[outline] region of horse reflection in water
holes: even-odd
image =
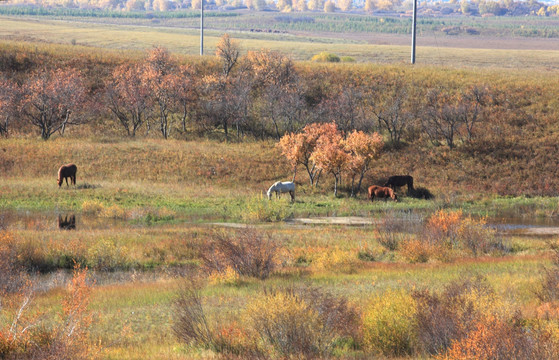
[[[71,216],[66,215],[64,218],[59,213],[58,218],[58,225],[59,229],[64,230],[75,230],[76,228],[76,220],[75,215],[69,215]]]

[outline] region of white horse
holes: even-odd
[[[280,193],[284,193],[288,192],[289,193],[291,197],[291,201],[295,201],[295,184],[292,182],[281,182],[279,181],[275,183],[268,189],[267,194],[269,200],[271,200],[272,192],[276,192],[276,197],[278,197],[282,194]]]

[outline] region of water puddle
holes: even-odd
[[[71,230],[75,230],[79,231],[99,229],[108,229],[125,226],[129,226],[126,220],[103,218],[91,215],[67,212],[53,213],[49,212],[13,211],[4,211],[0,213],[0,228],[4,228],[16,230],[58,230],[62,231]]]
[[[79,231],[96,230],[104,230],[143,227],[157,225],[157,222],[144,221],[140,218],[134,219],[116,219],[87,214],[64,212],[0,211],[0,228],[19,230]],[[359,216],[338,216],[304,217],[285,220],[284,225],[293,226],[382,226],[395,231],[419,231],[424,220],[423,214],[400,212],[392,214],[388,213],[381,217]],[[495,229],[504,235],[519,236],[552,236],[559,235],[559,218],[540,218],[506,217],[495,217],[487,219],[487,226]],[[211,226],[244,227],[248,225],[240,223],[227,223],[215,222],[215,218],[200,217],[196,218],[174,219],[173,223],[191,223],[206,224]],[[271,224],[260,224],[258,227]]]

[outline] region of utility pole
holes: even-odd
[[[204,55],[203,50],[204,52],[204,46],[203,42],[204,38],[204,0],[201,0],[201,8],[200,27],[200,55],[202,56]]]
[[[411,60],[411,64],[415,64],[415,60],[416,40],[416,28],[417,8],[417,0],[414,0],[413,4],[413,8],[412,29],[412,39]]]

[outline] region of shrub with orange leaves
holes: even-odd
[[[323,124],[323,127],[326,131],[318,138],[315,149],[311,156],[311,160],[315,162],[318,168],[334,176],[334,196],[337,196],[338,185],[341,180],[341,174],[347,167],[350,159],[349,155],[345,150],[343,146],[343,138],[341,133],[339,132],[335,123]]]
[[[346,150],[350,154],[348,168],[352,181],[352,196],[360,191],[361,184],[366,172],[370,169],[372,161],[379,156],[384,143],[381,136],[376,132],[371,135],[355,130],[349,133],[343,143]],[[356,177],[359,177],[358,183],[356,189],[354,185]]]
[[[428,261],[431,256],[433,252],[433,246],[428,243],[415,238],[411,238],[403,241],[399,244],[399,254],[406,260],[411,263],[423,263]]]
[[[479,319],[474,328],[467,336],[453,343],[448,352],[436,358],[442,360],[467,360],[474,359],[478,360],[521,359],[531,360],[554,359],[557,354],[556,350],[548,349],[545,343],[539,340],[538,334],[523,326],[521,320],[517,317],[510,320],[504,319],[494,316],[487,316]]]
[[[89,346],[88,335],[88,331],[93,319],[91,314],[88,309],[91,293],[91,287],[88,283],[88,268],[82,268],[77,263],[73,271],[73,276],[67,287],[67,293],[62,303],[62,307],[64,316],[64,325],[59,336],[59,338],[65,348],[64,352],[68,354],[72,354],[72,358],[79,359],[88,359],[93,355]]]
[[[463,217],[462,210],[452,211],[441,209],[431,216],[427,221],[426,230],[427,239],[430,243],[435,244],[443,243],[449,247],[451,247],[457,243],[457,235],[459,227]]]
[[[441,250],[448,249],[461,249],[470,252],[475,256],[481,254],[485,254],[494,251],[502,252],[508,250],[501,240],[497,235],[495,230],[486,226],[486,221],[484,218],[476,219],[469,216],[464,216],[462,210],[455,211],[442,209],[438,211],[429,218],[425,227],[424,238],[427,242]]]
[[[55,323],[51,328],[41,322],[42,314],[29,311],[34,296],[31,283],[27,282],[18,293],[2,300],[1,314],[3,318],[12,319],[11,322],[0,328],[0,359],[93,359],[97,357],[94,347],[90,344],[88,330],[92,320],[88,307],[91,289],[87,282],[87,270],[76,266],[65,297],[62,302],[63,316],[63,323]]]

